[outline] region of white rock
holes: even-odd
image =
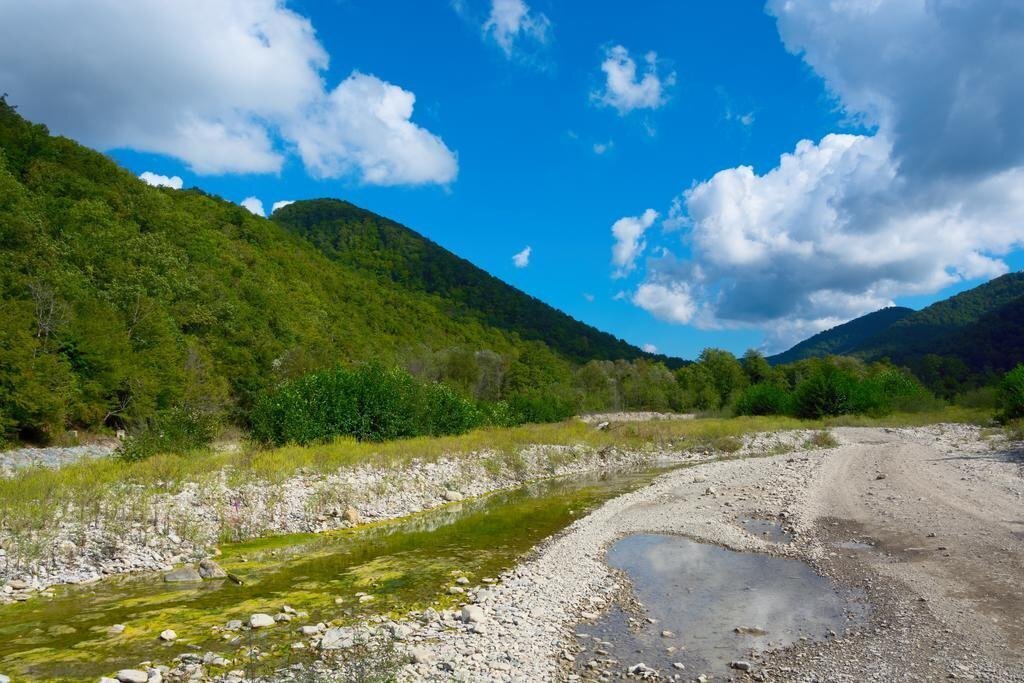
[[[446,490],[442,497],[447,501],[459,501],[464,498],[463,494],[457,491],[453,490]]]
[[[414,647],[409,650],[409,653],[412,659],[415,664],[431,665],[436,661],[436,657],[434,653],[427,648],[419,647]]]
[[[160,639],[166,642],[171,642],[177,639],[177,635],[175,631],[171,629],[166,629],[159,634]]]
[[[117,672],[116,679],[122,683],[147,683],[149,677],[147,672],[136,669],[124,669]]]
[[[249,621],[250,628],[261,628],[271,626],[275,623],[274,618],[267,614],[263,613],[257,613],[250,616]]]
[[[330,650],[341,649],[350,647],[355,643],[352,635],[347,629],[336,627],[327,629],[320,642],[320,648],[324,650]]]
[[[482,623],[486,619],[484,611],[480,606],[475,604],[473,605],[465,605],[461,611],[461,617],[463,622],[470,623]]]

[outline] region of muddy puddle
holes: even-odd
[[[861,595],[835,585],[802,562],[754,553],[741,553],[675,536],[659,535],[634,535],[618,541],[608,552],[608,564],[627,573],[641,607],[634,613],[616,607],[594,624],[581,623],[575,631],[584,651],[576,658],[578,673],[589,679],[620,675],[641,663],[664,678],[692,680],[702,673],[716,680],[738,673],[729,668],[730,662],[748,659],[750,652],[785,646],[801,638],[825,639],[831,631],[841,635],[849,626],[865,619],[868,611]]]
[[[514,565],[526,551],[607,500],[649,483],[665,469],[545,481],[400,519],[340,532],[273,537],[248,543],[222,546],[221,566],[244,580],[243,586],[224,580],[192,585],[164,584],[161,574],[115,577],[89,586],[57,587],[53,599],[39,597],[0,608],[0,671],[15,680],[91,680],[145,660],[166,664],[184,652],[215,652],[233,661],[223,669],[240,668],[246,648],[255,645],[265,652],[278,653],[262,663],[262,671],[290,661],[290,644],[303,639],[295,632],[300,624],[334,620],[340,624],[357,622],[375,614],[402,614],[411,609],[455,604],[448,590],[456,576],[467,576],[474,585]],[[247,620],[252,613],[276,614],[284,604],[309,616],[246,635],[235,641],[218,629],[231,619]],[[157,634],[169,627],[179,636],[172,644],[159,644]],[[124,624],[123,633],[111,633],[114,624]]]
[[[762,538],[772,543],[787,544],[793,542],[793,535],[785,530],[783,526],[777,521],[760,519],[743,519],[739,522],[747,532],[751,534]]]

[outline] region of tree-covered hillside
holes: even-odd
[[[450,304],[450,311],[514,333],[525,339],[539,340],[574,361],[628,359],[650,356],[633,345],[581,322],[500,280],[405,226],[341,200],[320,199],[295,202],[273,213],[272,220],[309,240],[331,258],[359,270],[395,283],[403,288],[438,295]],[[680,365],[681,361],[661,356],[670,365]]]
[[[831,354],[855,356],[868,361],[886,359],[910,369],[931,389],[941,396],[949,398],[964,390],[984,384],[1024,361],[1024,273],[1010,273],[915,312],[900,308],[883,309],[809,338],[785,352],[768,359],[774,364],[789,363],[800,359]]]
[[[788,350],[767,358],[773,364],[788,364],[805,358],[822,357],[830,355],[850,355],[895,323],[914,313],[913,309],[902,307],[887,307],[818,333],[794,346]]]
[[[870,358],[889,357],[899,363],[911,358],[934,352],[938,346],[947,344],[950,337],[976,324],[988,314],[1024,295],[1024,273],[1009,273],[974,288],[933,304],[895,323],[868,343],[857,348],[857,354]],[[948,352],[958,354],[968,349],[947,348]]]
[[[26,121],[0,99],[0,436],[43,439],[69,425],[91,428],[140,425],[165,409],[184,407],[228,416],[243,424],[256,395],[283,380],[344,361],[372,360],[409,367],[429,365],[475,386],[482,393],[529,389],[530,377],[545,382],[551,374],[572,375],[568,360],[539,341],[522,341],[516,333],[489,325],[484,318],[423,289],[403,288],[342,260],[331,260],[303,238],[240,207],[197,190],[180,191],[150,187],[102,155]],[[599,349],[601,359],[621,347],[623,355],[636,356],[635,348],[610,344]],[[366,259],[390,259],[392,252],[368,253]],[[561,344],[573,344],[561,327]],[[583,357],[589,340],[576,347]]]

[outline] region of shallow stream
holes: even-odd
[[[87,586],[57,587],[53,598],[36,598],[0,608],[0,671],[16,680],[91,680],[145,660],[169,664],[178,653],[212,651],[235,661],[229,668],[240,668],[241,651],[254,643],[246,636],[231,644],[215,629],[233,619],[247,620],[252,613],[276,614],[284,604],[309,613],[309,617],[255,632],[262,650],[279,652],[278,663],[287,663],[288,644],[302,639],[296,632],[298,625],[333,620],[350,624],[376,614],[402,615],[410,609],[448,605],[456,599],[447,593],[456,576],[467,576],[474,585],[511,567],[526,551],[607,500],[643,486],[664,470],[551,480],[450,505],[402,519],[336,532],[275,537],[223,547],[218,562],[228,571],[245,579],[242,586],[223,579],[190,585],[164,584],[161,573],[112,578]],[[177,632],[177,642],[160,644],[157,634],[168,628]],[[125,624],[124,633],[109,634],[111,625]],[[357,592],[374,596],[369,602],[360,602]]]

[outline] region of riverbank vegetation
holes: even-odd
[[[796,429],[825,430],[838,426],[916,426],[940,422],[989,423],[992,414],[990,410],[948,407],[926,412],[894,414],[886,417],[846,416],[816,420],[803,420],[786,416],[750,416],[730,418],[675,419],[614,423],[602,430],[578,420],[553,423],[475,429],[459,436],[419,437],[383,442],[360,441],[341,437],[328,443],[265,448],[249,442],[233,448],[206,448],[185,452],[162,452],[143,459],[107,458],[82,461],[56,469],[38,468],[21,470],[7,478],[0,478],[0,518],[7,533],[26,539],[37,537],[61,518],[84,519],[108,509],[116,513],[128,506],[145,510],[151,496],[176,492],[189,483],[208,481],[223,474],[233,485],[249,482],[281,483],[300,472],[328,474],[346,467],[370,466],[385,469],[399,468],[415,460],[430,462],[443,458],[487,457],[498,468],[514,468],[522,450],[536,445],[577,446],[590,450],[613,448],[652,451],[668,449],[732,452],[738,438],[751,433]]]

